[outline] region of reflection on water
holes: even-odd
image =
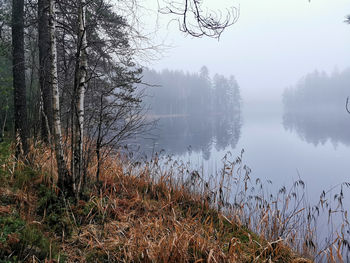
[[[283,119],[284,129],[291,131],[295,131],[303,140],[316,146],[324,145],[328,140],[336,146],[340,143],[350,146],[350,138],[349,134],[350,128],[350,115],[346,113],[345,106],[346,97],[350,95],[349,85],[350,81],[350,68],[341,72],[336,72],[330,75],[322,72],[314,72],[307,75],[298,82],[295,87],[286,89],[283,95],[284,114]]]
[[[324,145],[328,141],[329,141],[336,146],[340,143],[350,147],[350,115],[346,113],[345,109],[340,110],[305,111],[301,112],[300,111],[286,112],[283,116],[283,125],[286,130],[296,132],[303,140],[316,146],[319,145]]]
[[[213,150],[219,151],[230,145],[234,149],[240,137],[241,129],[241,101],[240,90],[237,80],[232,76],[226,77],[217,73],[211,78],[207,67],[203,66],[198,73],[186,73],[179,71],[164,70],[160,72],[149,70],[144,71],[143,81],[146,83],[156,84],[156,86],[147,87],[146,93],[149,95],[144,98],[145,105],[150,105],[150,115],[155,116],[158,121],[157,129],[153,133],[153,140],[149,141],[144,140],[139,142],[143,151],[148,154],[165,150],[166,154],[182,155],[188,152],[201,153],[203,160],[209,160]]]
[[[239,140],[241,132],[241,115],[237,113],[230,115],[212,115],[208,116],[202,115],[177,116],[171,117],[159,117],[157,128],[153,133],[153,139],[144,140],[139,142],[145,148],[147,153],[164,150],[169,154],[182,155],[188,151],[201,153],[204,160],[209,160],[213,148],[217,151],[222,150],[228,146],[235,148]]]
[[[248,200],[252,195],[253,189],[264,194],[263,200],[270,200],[277,208],[277,202],[271,196],[276,196],[279,203],[285,200],[280,194],[291,194],[297,182],[303,181],[303,190],[298,190],[298,199],[289,200],[288,204],[292,210],[297,203],[297,216],[292,218],[297,225],[308,217],[306,208],[315,209],[314,205],[319,204],[320,195],[324,190],[327,195],[324,199],[331,204],[320,211],[320,215],[312,222],[315,227],[314,234],[318,244],[321,248],[327,244],[325,238],[330,236],[339,226],[342,221],[342,209],[349,211],[349,189],[344,187],[341,191],[344,196],[342,200],[343,207],[338,206],[335,197],[343,182],[348,181],[350,168],[349,158],[350,154],[350,137],[349,130],[350,115],[339,115],[329,111],[319,115],[302,113],[284,114],[281,126],[282,114],[273,117],[263,113],[252,116],[244,115],[244,125],[242,125],[240,114],[230,118],[221,116],[188,116],[160,118],[158,128],[155,135],[160,136],[154,140],[154,144],[149,144],[150,149],[165,149],[166,153],[177,155],[174,160],[180,160],[186,163],[186,170],[199,169],[200,176],[215,185],[220,179],[220,173],[225,170],[222,161],[226,151],[231,151],[232,155],[228,155],[228,161],[234,161],[238,155],[243,161],[240,169],[246,165],[253,170],[249,174],[249,191]],[[239,185],[231,184],[232,193],[227,194],[229,202],[236,202],[236,194],[243,192],[237,186],[247,189],[243,183]],[[332,215],[332,224],[329,224],[328,215]],[[187,154],[189,144],[193,154]],[[240,155],[241,148],[245,149],[244,156]],[[233,182],[240,177],[234,174]],[[224,187],[231,185],[225,181]],[[331,143],[340,145],[335,148]]]
[[[242,149],[245,150],[244,163],[252,169],[251,178],[255,179],[272,180],[278,192],[279,186],[289,185],[298,178],[303,179],[308,187],[309,201],[318,201],[321,192],[343,182],[349,181],[350,161],[350,116],[345,110],[346,94],[350,95],[349,87],[350,79],[350,70],[341,74],[329,76],[317,73],[313,73],[300,82],[297,87],[286,91],[283,97],[284,114],[280,110],[280,105],[267,105],[259,102],[245,102],[244,126],[242,122],[240,107],[227,107],[239,110],[218,110],[214,101],[210,98],[214,97],[212,85],[203,86],[197,85],[211,95],[202,100],[195,97],[180,104],[173,105],[178,111],[166,110],[151,112],[159,117],[158,127],[153,133],[153,140],[139,140],[140,149],[148,155],[164,149],[166,154],[176,155],[177,159],[190,163],[193,169],[199,168],[206,175],[215,177],[217,173],[222,167],[222,159],[229,150],[232,154],[232,158],[239,155]],[[176,94],[172,94],[165,103],[164,98],[159,93],[155,93],[165,105],[171,105],[171,101]],[[189,81],[182,81],[177,90],[190,91],[182,86]],[[218,84],[214,87],[224,87],[228,86]],[[216,96],[221,98],[226,96],[230,92],[224,92],[225,96]],[[175,74],[177,80],[182,74]],[[350,208],[350,202],[346,201],[346,205]],[[210,106],[205,110],[204,105]],[[179,92],[178,97],[184,92]],[[223,112],[229,114],[217,114]],[[202,77],[197,78],[203,81]],[[172,85],[178,83],[174,81]]]
[[[154,141],[146,140],[140,142],[143,149],[147,148],[148,153],[163,150],[168,154],[178,155],[175,157],[185,162],[192,169],[204,168],[201,171],[206,179],[215,181],[220,171],[225,171],[222,159],[227,151],[231,151],[230,162],[244,149],[243,163],[252,169],[249,178],[252,182],[261,181],[269,188],[271,193],[280,193],[280,189],[290,189],[290,185],[301,179],[306,183],[304,201],[308,204],[317,204],[320,198],[320,194],[324,192],[329,194],[328,200],[336,200],[334,191],[349,181],[350,161],[350,115],[345,112],[345,94],[348,90],[347,85],[340,85],[338,89],[344,91],[336,93],[325,84],[332,82],[322,75],[314,74],[304,82],[300,89],[287,91],[284,97],[284,114],[276,109],[270,116],[266,108],[256,104],[252,105],[245,103],[245,108],[249,110],[250,114],[244,116],[244,125],[242,125],[241,114],[229,114],[225,115],[215,114],[178,114],[171,112],[166,113],[174,117],[159,117],[158,129],[154,133]],[[333,228],[342,219],[336,218],[331,226],[325,217],[321,217],[318,222],[317,230],[320,238],[327,236],[327,226]],[[341,201],[345,210],[349,211],[350,205],[349,192],[345,188],[341,190]],[[320,93],[319,86],[324,85]],[[273,183],[266,184],[270,179]],[[334,209],[341,211],[338,206]],[[325,210],[327,215],[330,210]],[[187,154],[190,149],[191,154]]]

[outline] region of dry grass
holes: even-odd
[[[283,235],[279,235],[281,227],[289,227],[290,218],[277,215],[275,210],[270,207],[245,209],[251,204],[244,198],[234,205],[229,205],[228,201],[232,199],[232,195],[228,194],[230,187],[229,176],[237,187],[239,181],[244,190],[248,191],[246,174],[242,174],[247,168],[242,166],[240,160],[229,164],[216,182],[208,183],[196,172],[190,171],[188,167],[170,159],[160,160],[157,155],[150,161],[132,163],[126,157],[119,155],[110,156],[104,160],[100,177],[103,185],[95,186],[93,176],[96,169],[96,161],[92,160],[89,169],[89,185],[82,199],[77,202],[57,199],[57,190],[53,184],[56,180],[55,163],[51,149],[36,145],[32,147],[30,158],[32,162],[30,169],[25,165],[16,161],[11,157],[4,161],[1,169],[6,172],[6,182],[0,193],[10,200],[7,204],[0,204],[0,216],[14,214],[16,210],[27,225],[38,225],[40,230],[57,246],[55,254],[50,250],[41,259],[34,250],[30,250],[30,257],[25,257],[24,261],[31,262],[50,260],[54,262],[300,262],[313,262],[298,255],[304,254],[309,258],[316,257],[307,249],[299,249],[300,253],[294,253],[290,247],[292,243]],[[335,249],[326,254],[329,262],[336,262],[340,259],[339,250]],[[287,214],[296,218],[303,212],[295,209],[293,214]],[[29,177],[19,180],[21,174],[29,172]],[[9,258],[18,251],[0,255]],[[242,193],[235,191],[236,201]]]

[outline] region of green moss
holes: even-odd
[[[11,140],[7,138],[5,138],[4,141],[0,142],[0,162],[3,163],[9,158],[11,154],[11,150],[10,148],[11,144]]]
[[[72,223],[66,211],[66,208],[63,200],[57,196],[55,192],[51,189],[44,185],[40,185],[38,188],[38,195],[40,198],[38,201],[37,211],[38,215],[43,216],[44,218],[44,223],[49,227],[50,231],[52,231],[59,235],[63,234],[68,237],[72,234]]]
[[[17,262],[29,255],[35,255],[38,259],[43,260],[50,257],[55,258],[57,254],[57,248],[43,233],[40,228],[34,225],[28,225],[25,221],[20,218],[18,214],[11,214],[13,215],[0,216],[0,229],[2,229],[0,236],[0,262]]]
[[[25,185],[28,185],[32,183],[33,181],[37,176],[37,172],[28,166],[24,166],[23,169],[19,169],[15,171],[14,178],[15,178],[14,185],[13,183],[14,188],[22,189]]]
[[[11,155],[11,142],[10,140],[6,138],[3,142],[0,142],[0,183],[3,184],[5,183],[10,175],[8,169],[6,169],[3,165],[7,163]]]
[[[92,201],[88,201],[90,202],[86,202],[84,206],[82,206],[82,212],[83,216],[87,217],[90,214],[94,214],[98,212],[98,209],[96,203]]]
[[[25,222],[17,216],[15,215],[12,215],[8,216],[0,216],[0,229],[2,229],[1,233],[0,234],[0,244],[5,245],[9,238],[9,235],[13,234],[17,233],[16,234],[20,233],[25,226]]]
[[[33,252],[35,251],[36,256],[40,259],[44,259],[49,257],[51,255],[49,254],[56,256],[57,252],[58,251],[56,246],[44,235],[40,229],[34,226],[27,226],[21,234],[21,242],[22,242],[28,246]]]

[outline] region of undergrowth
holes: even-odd
[[[206,180],[198,172],[192,171],[185,165],[168,158],[162,161],[157,155],[151,160],[135,163],[118,154],[104,158],[100,176],[101,183],[95,185],[93,176],[96,171],[96,162],[92,161],[88,171],[90,184],[80,200],[70,200],[59,197],[55,183],[56,177],[52,150],[39,145],[32,145],[29,165],[14,159],[11,142],[0,143],[0,186],[0,262],[202,262],[310,262],[317,257],[317,253],[306,246],[301,249],[288,239],[291,218],[273,230],[273,222],[282,219],[281,215],[298,216],[302,213],[294,207],[294,214],[288,214],[289,208],[279,215],[273,214],[271,204],[267,210],[263,201],[260,208],[248,202],[248,174],[241,174],[248,169],[242,166],[239,160],[232,162],[216,180]],[[235,186],[242,185],[247,193],[234,191],[234,196],[228,194],[230,186],[228,176],[232,177]],[[334,263],[338,259],[333,256],[325,258]],[[284,226],[287,230],[281,231]]]

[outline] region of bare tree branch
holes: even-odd
[[[205,36],[219,39],[223,31],[228,27],[236,23],[239,17],[239,9],[235,7],[231,7],[230,9],[226,9],[225,15],[222,11],[203,11],[202,6],[203,0],[185,0],[181,2],[174,1],[172,0],[168,0],[165,7],[159,7],[159,12],[163,14],[168,14],[173,15],[179,17],[175,19],[179,24],[180,31],[184,32],[192,36],[197,37],[201,37]]]

